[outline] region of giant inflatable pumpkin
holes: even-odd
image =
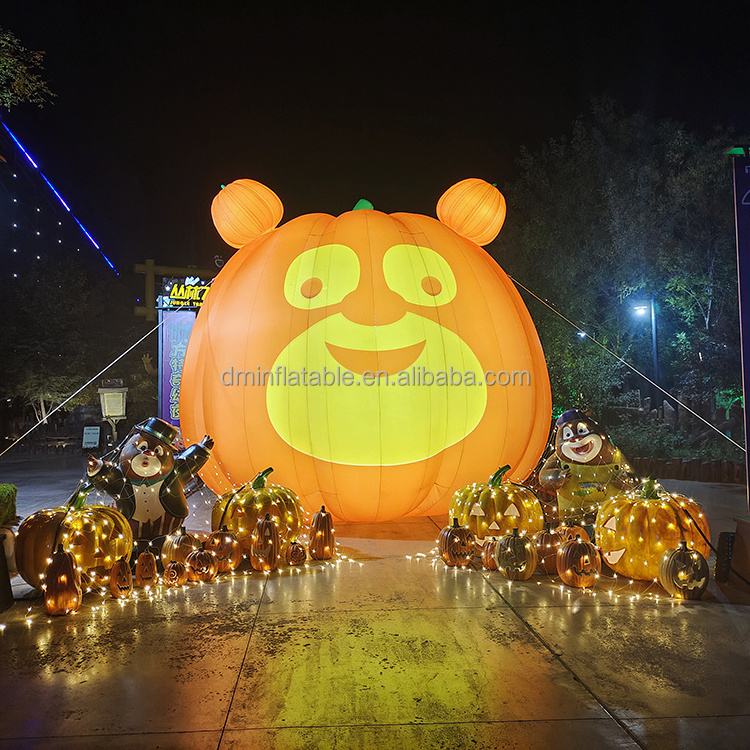
[[[271,463],[280,482],[296,490],[308,512],[325,505],[337,519],[372,521],[447,511],[451,494],[477,477],[490,473],[501,463],[510,463],[512,478],[523,479],[533,470],[546,442],[551,410],[549,381],[540,342],[528,312],[509,277],[476,242],[488,243],[498,234],[505,214],[505,202],[497,189],[482,180],[466,180],[448,189],[437,209],[441,220],[409,213],[384,214],[362,200],[354,210],[335,217],[324,214],[302,215],[277,228],[281,216],[276,196],[260,184],[245,180],[230,185],[215,198],[212,211],[218,231],[230,244],[241,247],[219,272],[198,316],[186,354],[181,387],[181,425],[186,442],[194,444],[210,433],[216,445],[201,475],[218,495],[246,482]]]

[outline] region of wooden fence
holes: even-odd
[[[699,459],[668,459],[636,458],[630,462],[635,473],[644,478],[654,476],[660,479],[673,479],[720,483],[731,483],[744,484],[746,480],[745,466],[719,460],[710,462],[704,462]]]

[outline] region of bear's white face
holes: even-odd
[[[126,475],[136,479],[148,479],[168,474],[174,466],[173,452],[156,439],[141,433],[132,437],[121,450],[120,465]]]
[[[602,436],[592,431],[589,424],[584,421],[564,425],[561,432],[558,436],[558,454],[563,458],[576,463],[589,463],[600,454],[603,444]]]

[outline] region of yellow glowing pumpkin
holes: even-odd
[[[653,480],[647,480],[636,490],[617,495],[600,506],[595,523],[595,537],[604,561],[616,573],[633,579],[656,580],[660,561],[666,551],[678,547],[680,541],[686,541],[689,548],[695,549],[705,557],[709,556],[710,548],[703,536],[710,540],[708,522],[700,506],[691,499],[677,493],[670,493]]]

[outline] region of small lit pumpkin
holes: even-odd
[[[133,536],[127,519],[115,509],[99,505],[86,505],[85,500],[92,488],[86,486],[72,494],[67,506],[40,510],[27,517],[20,525],[16,540],[16,561],[19,574],[30,586],[41,588],[41,578],[57,545],[61,542],[64,549],[74,554],[83,577],[89,579],[104,578],[119,557],[129,555],[133,544]]]
[[[536,549],[533,539],[527,536],[520,536],[518,528],[514,528],[512,534],[506,535],[498,541],[495,550],[495,559],[498,569],[510,580],[527,580],[533,575],[538,561]]]
[[[184,563],[187,555],[191,552],[201,548],[201,542],[197,537],[186,530],[185,526],[181,526],[178,530],[166,537],[162,546],[161,553],[162,564],[166,567],[169,562],[175,561]]]
[[[678,548],[667,550],[659,563],[658,580],[661,586],[673,597],[689,600],[699,600],[709,584],[709,571],[707,561],[701,553],[694,549],[688,549],[686,541],[680,540]]]
[[[458,490],[451,499],[448,516],[458,518],[459,524],[470,529],[475,537],[479,554],[485,539],[489,535],[501,536],[511,533],[513,528],[519,528],[521,532],[530,535],[544,528],[544,515],[542,507],[533,491],[523,485],[512,482],[505,478],[511,466],[505,465],[497,470],[486,483],[473,483]]]
[[[44,589],[45,595],[45,605],[49,615],[63,615],[75,612],[79,609],[82,598],[81,579],[76,560],[73,554],[65,551],[60,543],[46,568]]]
[[[589,534],[583,526],[578,525],[560,524],[553,530],[565,541],[569,541],[574,540],[578,537],[585,541],[591,541]]]
[[[304,563],[307,557],[307,553],[305,548],[301,543],[294,541],[288,545],[285,551],[285,559],[288,565],[300,565]]]
[[[251,536],[258,520],[264,518],[267,512],[276,523],[282,548],[298,538],[303,526],[304,515],[297,495],[289,488],[267,482],[267,477],[274,470],[269,467],[257,475],[249,484],[225,494],[218,498],[212,510],[212,529],[216,530],[225,525],[237,538],[246,554],[250,552]]]
[[[206,550],[213,553],[216,557],[218,573],[224,573],[233,571],[237,569],[243,560],[243,551],[241,545],[233,533],[231,533],[224,524],[218,531],[213,531],[206,541],[204,546]]]
[[[202,549],[198,549],[188,554],[185,563],[187,568],[189,580],[195,582],[207,582],[213,580],[217,573],[217,564],[215,556],[213,554]]]
[[[505,214],[504,200],[496,188],[477,178],[449,187],[439,207],[440,220],[415,213],[386,214],[363,202],[339,216],[316,213],[297,217],[277,227],[278,203],[255,185],[226,186],[215,200],[231,214],[228,220],[214,212],[218,232],[239,249],[219,272],[192,330],[182,373],[180,400],[181,425],[187,444],[211,434],[217,443],[201,475],[216,494],[226,493],[261,469],[258,460],[273,462],[281,482],[294,487],[308,512],[325,504],[337,519],[375,523],[404,516],[446,513],[453,492],[503,459],[516,479],[529,475],[544,447],[551,410],[549,380],[543,352],[529,312],[509,277],[476,241],[487,242],[498,233]],[[418,379],[389,388],[397,375],[426,371],[434,373],[468,373],[459,386],[431,388]],[[306,372],[324,379],[326,371],[344,376],[323,387],[302,387]],[[366,388],[347,387],[372,370],[389,374]]]
[[[485,540],[482,549],[481,559],[483,567],[489,570],[498,570],[497,562],[495,557],[495,553],[497,544],[497,539],[493,537],[490,539]]]
[[[559,532],[559,528],[554,530],[551,529],[551,524],[547,522],[545,530],[537,532],[532,538],[536,547],[539,567],[546,573],[554,575],[557,573],[557,553],[561,544],[566,541],[566,537]]]
[[[185,585],[189,579],[187,567],[183,562],[175,561],[170,561],[166,566],[164,570],[163,577],[164,584],[169,587],[177,587]]]
[[[680,541],[686,541],[688,548],[695,549],[707,558],[710,553],[710,547],[703,537],[710,539],[707,519],[699,505],[692,500],[677,493],[670,493],[653,479],[648,479],[638,489],[617,495],[602,504],[597,515],[595,526],[596,539],[604,560],[613,571],[628,578],[653,581],[657,579],[660,560],[666,550],[678,547]]]
[[[128,598],[131,594],[133,590],[133,577],[131,568],[127,559],[121,556],[115,563],[110,573],[109,586],[111,594],[118,599]]]
[[[139,588],[143,588],[155,586],[158,581],[158,575],[156,557],[151,551],[146,550],[140,553],[136,561],[135,568],[135,586]]]
[[[277,569],[280,561],[280,539],[277,525],[267,512],[265,518],[258,521],[251,537],[250,562],[253,569],[259,571],[269,572]]]
[[[574,540],[569,540],[564,542],[559,549],[557,555],[557,572],[563,582],[568,585],[580,588],[586,588],[594,585],[601,571],[601,558],[598,550],[590,541],[584,540],[579,536]]]
[[[311,522],[309,536],[309,553],[312,560],[324,560],[332,558],[335,550],[335,531],[333,527],[333,520],[331,514],[326,510],[325,506],[321,506],[321,509],[314,514]]]
[[[453,517],[452,525],[444,527],[440,532],[438,538],[438,553],[448,567],[466,567],[472,562],[475,551],[475,536],[468,528],[460,526],[458,518]]]

